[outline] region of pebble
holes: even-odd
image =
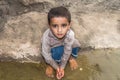
[[[81,71],[84,69],[82,68],[78,69]]]

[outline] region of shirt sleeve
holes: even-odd
[[[53,59],[51,55],[50,50],[51,49],[49,43],[48,44],[49,41],[47,37],[43,37],[42,40],[42,55],[44,58],[46,62],[46,63],[50,64],[54,69],[57,69],[59,66],[58,65]]]
[[[65,40],[64,41],[64,52],[63,56],[61,60],[61,64],[60,67],[64,69],[71,54],[72,50],[72,45],[75,39],[74,36],[74,32],[71,31],[67,36]]]

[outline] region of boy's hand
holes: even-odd
[[[64,77],[64,69],[60,68],[58,68],[57,71],[56,76],[58,80]]]

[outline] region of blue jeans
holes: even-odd
[[[57,62],[60,62],[61,60],[62,55],[63,57],[64,50],[64,46],[57,46],[59,47],[55,47],[51,49],[52,58]],[[74,48],[72,48],[72,56],[76,58],[78,56],[78,52],[80,48],[78,47]]]

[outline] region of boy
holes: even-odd
[[[46,75],[49,77],[53,77],[53,67],[56,71],[56,75],[57,79],[62,79],[60,78],[64,77],[64,69],[68,61],[69,61],[70,65],[70,66],[72,70],[77,68],[78,67],[77,63],[75,59],[77,56],[78,51],[80,47],[79,41],[74,38],[74,32],[70,29],[71,23],[71,15],[69,11],[64,7],[60,6],[62,7],[56,7],[51,9],[48,14],[48,19],[49,29],[47,29],[43,35],[42,40],[42,56],[43,56],[45,60],[48,65],[48,67],[46,69]]]

